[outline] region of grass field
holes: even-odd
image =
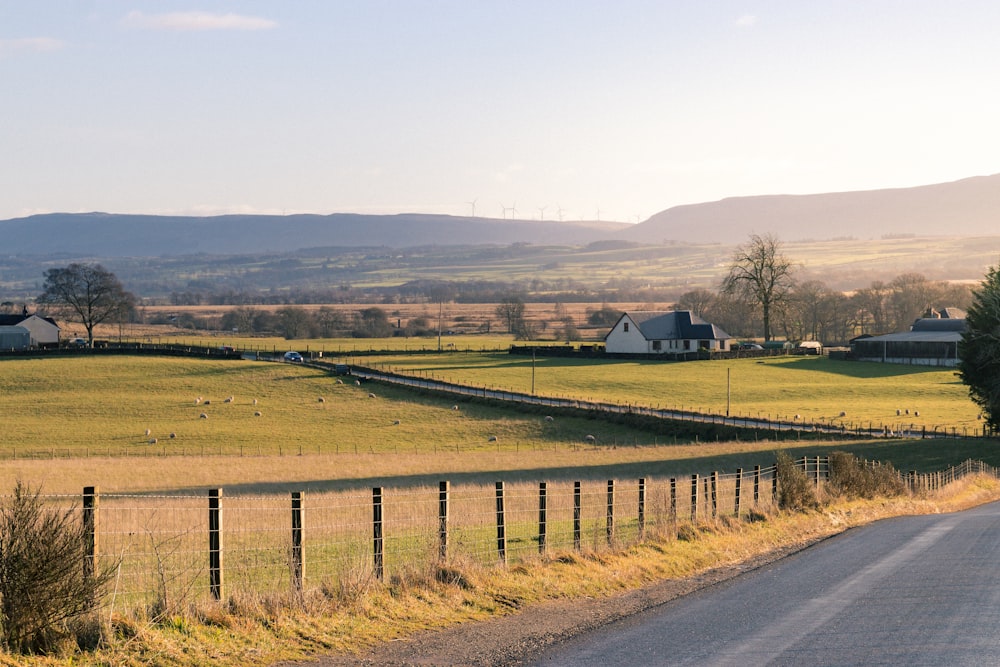
[[[46,484],[46,491],[76,493],[84,485],[98,484],[110,492],[188,490],[219,486],[248,493],[286,492],[291,489],[329,490],[344,487],[433,485],[442,478],[472,482],[681,475],[769,462],[778,443],[766,441],[767,434],[740,442],[691,444],[672,436],[668,426],[653,430],[566,416],[547,423],[540,415],[465,401],[455,411],[452,399],[415,394],[390,387],[340,384],[321,371],[293,364],[170,358],[86,357],[6,360],[0,363],[0,405],[6,424],[0,435],[0,479],[9,486],[17,478]],[[855,421],[894,422],[896,409],[910,409],[912,422],[976,429],[976,410],[951,371],[831,361],[823,358],[789,357],[765,361],[663,363],[613,362],[584,363],[565,359],[536,360],[537,393],[724,412],[727,369],[731,378],[731,414],[800,415],[806,418]],[[984,440],[949,440],[780,443],[800,457],[845,448],[863,457],[891,461],[900,469],[934,470],[973,457],[1000,464]],[[529,391],[532,360],[508,354],[457,354],[384,358],[375,363],[455,381]],[[597,434],[598,445],[583,443],[587,434]]]

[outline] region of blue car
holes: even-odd
[[[284,354],[284,361],[289,362],[293,362],[300,363],[304,361],[302,356],[300,353],[293,351],[289,351]]]

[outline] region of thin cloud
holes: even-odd
[[[277,27],[277,22],[259,17],[234,14],[218,14],[198,11],[157,14],[147,14],[137,11],[132,11],[122,21],[122,25],[130,28],[181,31],[238,30],[244,31],[265,30]]]
[[[0,56],[17,53],[36,53],[56,51],[62,49],[66,44],[62,41],[54,38],[39,37],[35,38],[0,39]]]
[[[753,15],[746,14],[739,17],[736,22],[736,26],[743,28],[750,28],[756,25],[757,21],[757,17]]]

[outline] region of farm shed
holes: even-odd
[[[605,337],[605,349],[608,354],[676,354],[700,350],[727,351],[732,337],[720,328],[685,310],[677,311],[633,311],[624,313]]]
[[[0,327],[7,326],[24,327],[30,334],[30,347],[56,347],[59,342],[60,328],[53,318],[42,317],[36,314],[29,315],[25,313],[17,315],[4,314],[0,315]]]
[[[0,351],[23,350],[30,348],[30,332],[26,328],[19,326],[0,326]]]
[[[851,342],[852,358],[858,360],[902,364],[940,366],[958,366],[958,344],[965,329],[965,321],[964,317],[927,317],[916,320],[909,331],[855,339]]]

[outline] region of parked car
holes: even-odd
[[[334,375],[350,375],[351,373],[350,367],[346,364],[338,363],[334,365]]]
[[[765,349],[759,344],[750,342],[742,342],[744,343],[739,343],[735,346],[737,350],[761,350]]]
[[[86,338],[81,338],[77,337],[72,339],[68,343],[69,345],[75,347],[84,347],[88,346],[88,342]]]
[[[288,362],[301,363],[304,361],[302,355],[295,351],[289,351],[284,354],[284,361]]]

